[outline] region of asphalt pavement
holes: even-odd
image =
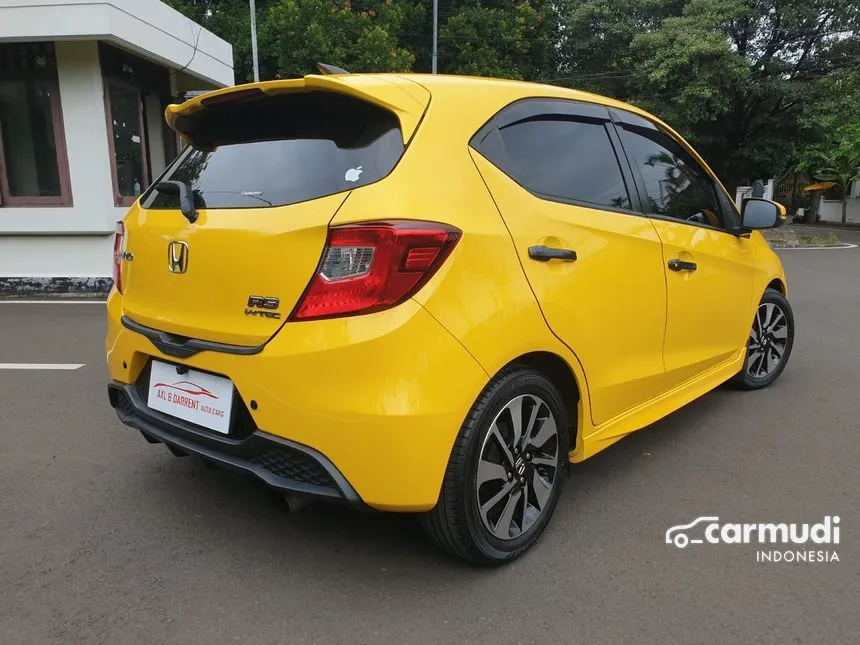
[[[537,547],[509,567],[486,570],[458,562],[428,544],[412,517],[361,513],[321,504],[292,515],[272,504],[263,490],[232,473],[206,470],[197,460],[176,458],[120,424],[108,404],[103,350],[104,308],[99,304],[0,304],[0,363],[84,364],[82,368],[57,371],[0,369],[0,641],[3,645],[69,643],[682,643],[856,643],[860,632],[860,440],[860,249],[783,251],[798,328],[791,364],[772,388],[748,394],[721,388],[573,469],[553,521]],[[710,514],[725,522],[820,522],[825,515],[841,516],[838,562],[757,563],[758,544],[693,544],[682,550],[664,542],[666,529]],[[860,243],[860,232],[839,236]]]

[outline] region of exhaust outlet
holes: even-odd
[[[314,501],[314,500],[311,496],[294,493],[284,493],[283,498],[287,508],[290,513],[294,513],[303,509]]]

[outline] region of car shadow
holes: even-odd
[[[315,503],[293,514],[262,485],[225,470],[211,471],[195,458],[172,458],[161,446],[162,453],[149,456],[126,483],[133,487],[144,487],[149,493],[140,514],[150,520],[154,518],[178,541],[193,540],[195,549],[205,553],[208,547],[221,551],[226,543],[241,551],[243,567],[262,573],[280,568],[295,570],[297,566],[316,572],[336,568],[339,576],[396,575],[421,576],[421,584],[444,584],[453,573],[460,577],[482,579],[504,569],[476,567],[445,554],[425,538],[415,516],[404,514],[361,512],[335,504]],[[576,517],[608,502],[616,487],[635,485],[634,477],[641,468],[663,468],[642,455],[683,450],[685,435],[696,432],[697,419],[720,413],[721,408],[730,405],[731,394],[716,390],[647,428],[628,437],[583,463],[571,464],[568,480],[553,522],[541,540],[576,541]],[[176,524],[190,528],[187,534],[170,529]],[[510,566],[519,567],[526,558]]]

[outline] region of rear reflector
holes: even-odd
[[[368,313],[396,306],[416,293],[439,268],[455,246],[461,235],[458,229],[442,224],[426,222],[397,220],[372,222],[333,227],[330,231],[319,267],[291,315],[289,320],[306,320]]]
[[[123,254],[125,250],[125,232],[123,222],[116,222],[113,252],[113,281],[117,291],[121,294],[123,293],[122,284],[122,266]]]

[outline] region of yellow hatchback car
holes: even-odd
[[[124,423],[141,431],[146,440],[255,477],[284,494],[293,506],[313,497],[384,511],[419,513],[429,537],[456,556],[480,563],[509,562],[534,544],[551,518],[570,463],[583,460],[729,380],[748,390],[767,386],[780,375],[792,350],[794,323],[781,262],[757,229],[782,225],[786,210],[774,202],[749,199],[739,213],[725,189],[692,148],[672,129],[642,110],[607,98],[550,86],[489,79],[414,75],[314,75],[216,90],[166,109],[168,123],[189,145],[119,222],[115,239],[115,286],[108,300],[109,399]]]

